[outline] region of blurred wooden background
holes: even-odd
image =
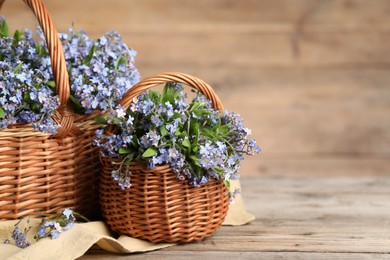
[[[74,23],[76,28],[85,29],[90,36],[97,37],[112,29],[119,31],[127,44],[138,51],[136,63],[142,75],[147,76],[164,71],[181,71],[202,78],[216,89],[227,109],[240,113],[246,120],[246,125],[253,130],[253,134],[264,151],[260,156],[246,159],[243,164],[241,175],[385,175],[390,175],[390,65],[390,1],[386,0],[211,0],[81,0],[44,0],[59,31],[64,31]],[[9,0],[4,4],[1,14],[6,17],[12,28],[36,27],[35,19],[27,7],[21,1]]]

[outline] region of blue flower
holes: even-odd
[[[148,100],[145,100],[139,103],[139,112],[140,112],[145,115],[146,115],[150,114],[151,110],[154,105],[154,104],[151,100],[147,99]]]
[[[40,225],[37,232],[37,236],[40,238],[41,238],[45,237],[46,233],[46,229],[44,225]]]
[[[166,102],[165,103],[165,108],[166,106],[165,113],[168,118],[169,118],[173,116],[174,115],[173,108],[172,104],[168,101]]]
[[[54,230],[50,232],[50,236],[52,240],[56,239],[61,235],[61,231],[59,230]]]
[[[26,73],[19,73],[21,74],[16,74],[16,80],[17,78],[20,82],[24,83],[27,79],[27,77]]]
[[[145,135],[141,137],[140,140],[140,144],[144,149],[145,147],[145,149],[150,147],[152,143],[152,142],[147,135]]]
[[[46,221],[44,224],[45,227],[54,227],[55,223],[54,221]]]
[[[18,103],[19,100],[18,99],[16,96],[12,96],[8,99],[11,101],[15,103]]]
[[[92,100],[91,105],[92,109],[96,109],[98,106],[100,102],[99,101],[97,98],[98,97],[94,97]]]
[[[69,220],[70,216],[73,212],[74,211],[68,208],[66,208],[63,212],[63,214],[66,218],[67,219]]]
[[[25,235],[22,230],[16,227],[12,233],[12,239],[14,240],[17,247],[24,248],[28,247],[30,244],[27,240]]]
[[[123,137],[123,142],[126,144],[131,144],[133,137],[134,136],[129,135],[125,135],[124,139]]]
[[[130,178],[131,177],[127,174],[120,174],[117,178],[118,183],[122,190],[123,190],[127,189],[131,187]]]
[[[179,110],[179,111],[181,110],[185,110],[189,105],[182,99],[178,100],[175,100],[175,104]]]
[[[147,139],[148,139],[150,144],[157,147],[158,145],[158,143],[161,138],[161,136],[156,133],[158,132],[151,130],[146,134]]]
[[[175,134],[178,127],[178,120],[176,120],[171,124],[167,124],[166,126],[166,130],[168,130],[171,135],[174,135]]]
[[[168,151],[168,160],[169,158],[170,162],[174,162],[175,160],[176,159],[177,159],[179,155],[179,151],[177,149],[173,148],[169,148]]]
[[[151,118],[152,125],[153,124],[157,127],[158,127],[162,126],[163,122],[160,118],[160,117],[156,115],[152,115]]]
[[[126,112],[123,107],[118,107],[115,111],[117,117],[120,118],[124,118],[126,114]]]
[[[73,227],[74,226],[74,222],[69,222],[64,228],[63,226],[63,230],[66,231]]]
[[[159,160],[162,162],[168,162],[168,150],[164,148],[159,148]]]
[[[126,126],[132,126],[133,124],[134,118],[133,117],[129,115],[126,121]]]
[[[34,92],[30,92],[30,96],[29,94],[31,100],[35,100],[36,98],[36,94]]]

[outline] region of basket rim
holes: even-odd
[[[52,134],[40,132],[33,128],[31,123],[15,123],[17,124],[12,124],[8,126],[8,127],[4,129],[0,129],[0,138],[13,137],[17,138],[30,137],[50,137],[52,136],[56,138],[62,138],[75,137],[73,136],[57,137],[52,135]],[[85,116],[81,116],[74,121],[74,123],[79,129],[83,131],[78,135],[82,135],[84,131],[95,130],[101,126],[100,124],[96,123],[94,119],[94,115],[87,115]]]

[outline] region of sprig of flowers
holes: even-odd
[[[69,71],[72,94],[71,98],[77,111],[83,113],[89,113],[97,109],[104,110],[115,107],[126,91],[139,81],[140,75],[134,64],[134,58],[137,53],[122,42],[121,36],[116,31],[111,31],[94,41],[89,38],[84,31],[76,31],[70,27],[67,33],[60,34],[60,38],[64,47],[64,51],[65,57]]]
[[[105,135],[102,129],[97,130],[95,144],[101,148],[101,155],[105,157],[118,157],[123,159],[117,170],[112,172],[112,176],[124,190],[131,187],[131,173],[126,166],[133,161],[145,162],[148,168],[153,168],[158,165],[169,164],[177,175],[179,180],[188,180],[192,186],[202,186],[211,179],[219,179],[224,181],[226,185],[230,188],[230,181],[239,178],[238,172],[241,160],[247,155],[253,155],[261,151],[254,140],[248,138],[252,131],[242,125],[243,121],[238,114],[225,111],[222,115],[219,111],[214,110],[210,102],[202,95],[198,93],[189,105],[185,102],[186,96],[181,85],[170,83],[165,86],[162,93],[152,91],[141,94],[138,98],[134,99],[130,107],[127,111],[122,107],[117,107],[109,116],[99,119],[99,122],[117,125],[118,131],[115,135]],[[233,195],[239,191],[234,191],[229,195]]]
[[[0,19],[0,128],[6,128],[8,125],[18,123],[32,123],[34,128],[45,133],[55,133],[59,126],[53,121],[52,116],[55,110],[59,105],[59,101],[58,97],[55,93],[55,88],[50,66],[50,60],[47,52],[40,43],[34,42],[31,32],[28,29],[23,32],[16,31],[13,37],[9,36],[8,28],[4,20]]]
[[[48,237],[52,239],[56,239],[64,232],[72,228],[76,221],[76,217],[81,220],[88,221],[88,220],[79,214],[74,212],[71,209],[67,208],[65,210],[57,212],[57,214],[53,215],[43,215],[50,218],[48,219],[42,219],[41,223],[38,225],[36,233],[34,236],[34,240],[38,241],[43,238]],[[31,245],[27,238],[27,234],[37,226],[28,226],[23,229],[19,228],[20,224],[24,219],[22,218],[15,224],[14,229],[11,234],[11,239],[7,239],[3,240],[3,244],[9,244],[13,243],[17,246],[21,248],[25,248]],[[27,225],[31,222],[27,219]]]
[[[34,42],[31,31],[27,30],[23,32],[16,31],[14,35],[10,36],[7,25],[4,19],[0,17],[0,129],[7,128],[10,124],[21,123],[31,123],[35,129],[45,133],[56,133],[59,126],[52,118],[54,111],[60,106],[51,68],[51,63],[42,32],[39,28],[37,33],[42,37],[40,41]],[[117,32],[111,31],[96,40],[92,40],[82,31],[76,31],[71,28],[68,32],[59,34],[64,48],[64,53],[70,77],[71,93],[70,98],[76,112],[81,114],[90,113],[94,110],[104,110],[115,107],[126,91],[139,81],[140,75],[134,64],[134,59],[136,52],[123,43],[121,37]]]

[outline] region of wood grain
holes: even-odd
[[[198,252],[186,251],[175,252],[169,251],[160,251],[156,252],[153,252],[141,254],[136,254],[129,256],[121,256],[120,259],[144,260],[154,258],[164,260],[177,259],[186,260],[199,259],[208,260],[223,259],[230,260],[245,259],[252,260],[265,259],[270,260],[291,259],[310,260],[314,259],[323,260],[333,259],[344,260],[379,260],[390,259],[388,255],[383,254],[363,253],[326,253],[328,254],[305,252]],[[106,259],[119,258],[113,254],[105,254],[103,255],[87,255],[82,257],[81,259]]]
[[[261,258],[280,259],[277,257],[285,257],[289,259],[326,258],[355,259],[390,259],[390,224],[388,220],[390,216],[389,188],[390,180],[388,176],[367,177],[363,176],[353,178],[347,177],[328,177],[304,176],[294,177],[286,175],[282,176],[263,176],[259,178],[245,178],[242,182],[242,186],[245,192],[245,202],[257,219],[248,225],[237,227],[223,227],[210,238],[202,242],[174,246],[162,250],[141,255],[129,255],[128,258],[134,257],[141,259],[152,257],[180,259],[185,255],[189,258],[202,256],[206,259],[217,256],[224,257],[247,257],[251,259]],[[91,254],[80,259],[86,259],[102,252],[96,247],[88,253]],[[100,259],[107,259],[115,255],[102,255]]]
[[[205,27],[215,32],[222,28],[231,32],[238,30],[256,32],[281,33],[293,32],[299,27],[304,27],[304,30],[331,32],[337,31],[346,32],[387,32],[390,28],[390,19],[387,14],[390,10],[388,0],[375,0],[375,4],[368,5],[365,0],[330,0],[326,1],[290,0],[243,0],[239,1],[225,0],[216,0],[212,1],[202,0],[197,1],[185,0],[149,0],[145,1],[129,0],[110,0],[109,4],[104,0],[69,0],[65,1],[45,0],[46,5],[52,12],[59,29],[66,29],[72,21],[80,27],[102,32],[113,28],[122,31],[136,31],[146,33],[158,33],[180,29],[184,32],[200,31]],[[5,5],[5,13],[12,15],[12,19],[19,25],[24,26],[31,23],[22,23],[27,19],[33,22],[26,8],[18,1],[8,1]]]
[[[105,1],[61,1],[45,0],[58,28],[63,31],[74,21],[77,27],[85,28],[91,35],[97,36],[114,27],[123,34],[125,42],[139,51],[136,62],[144,77],[164,71],[181,71],[202,78],[216,89],[227,109],[240,113],[245,119],[265,153],[302,156],[310,154],[323,154],[373,156],[390,156],[390,122],[387,117],[390,106],[390,97],[388,72],[390,67],[390,52],[388,28],[390,20],[385,14],[390,8],[389,2],[380,0],[368,6],[364,1],[352,0],[311,1],[297,0],[260,1],[246,0],[238,2],[225,0],[186,2],[149,0],[144,2],[116,0],[111,1],[108,9]],[[10,19],[10,24],[16,28],[34,24],[34,19],[20,1],[7,1],[3,11]],[[250,168],[247,172],[256,172],[256,168]]]
[[[300,156],[295,154],[282,156],[281,154],[272,155],[265,153],[260,155],[261,158],[252,157],[244,160],[240,171],[244,178],[247,176],[281,176],[286,175],[299,177],[304,176],[322,177],[323,176],[348,176],[352,178],[355,176],[389,176],[390,170],[390,166],[388,158],[374,157],[367,158],[365,155],[359,156],[351,155],[347,156],[343,154],[335,155],[336,154],[314,155],[309,154]]]
[[[226,108],[240,113],[246,120],[246,124],[253,129],[254,136],[263,147],[265,153],[288,154],[335,154],[374,155],[388,156],[390,152],[390,121],[388,117],[390,109],[390,92],[387,85],[388,77],[388,70],[276,70],[258,71],[257,75],[261,78],[256,84],[254,71],[242,70],[242,73],[236,73],[226,74],[226,81],[238,87],[229,87],[220,76],[220,81],[211,85],[216,87]],[[240,75],[245,77],[240,85]]]
[[[122,33],[126,42],[140,52],[140,68],[152,65],[158,67],[170,63],[186,67],[202,62],[208,64],[209,68],[223,64],[233,64],[262,67],[294,67],[298,65],[308,67],[343,65],[389,65],[390,58],[388,42],[390,25],[389,19],[384,15],[389,8],[389,2],[378,0],[367,8],[363,1],[286,1],[259,1],[247,0],[236,3],[234,1],[220,0],[210,3],[206,1],[184,1],[186,2],[149,0],[143,2],[118,0],[110,1],[110,9],[105,8],[106,1],[85,0],[81,2],[74,0],[63,2],[47,0],[46,3],[59,30],[64,31],[74,22],[77,28],[83,28],[91,35],[96,37],[113,28]],[[4,12],[13,28],[34,27],[35,22],[26,8],[16,1],[9,1],[5,3]],[[366,30],[361,32],[362,25]],[[277,29],[284,26],[288,29]]]

